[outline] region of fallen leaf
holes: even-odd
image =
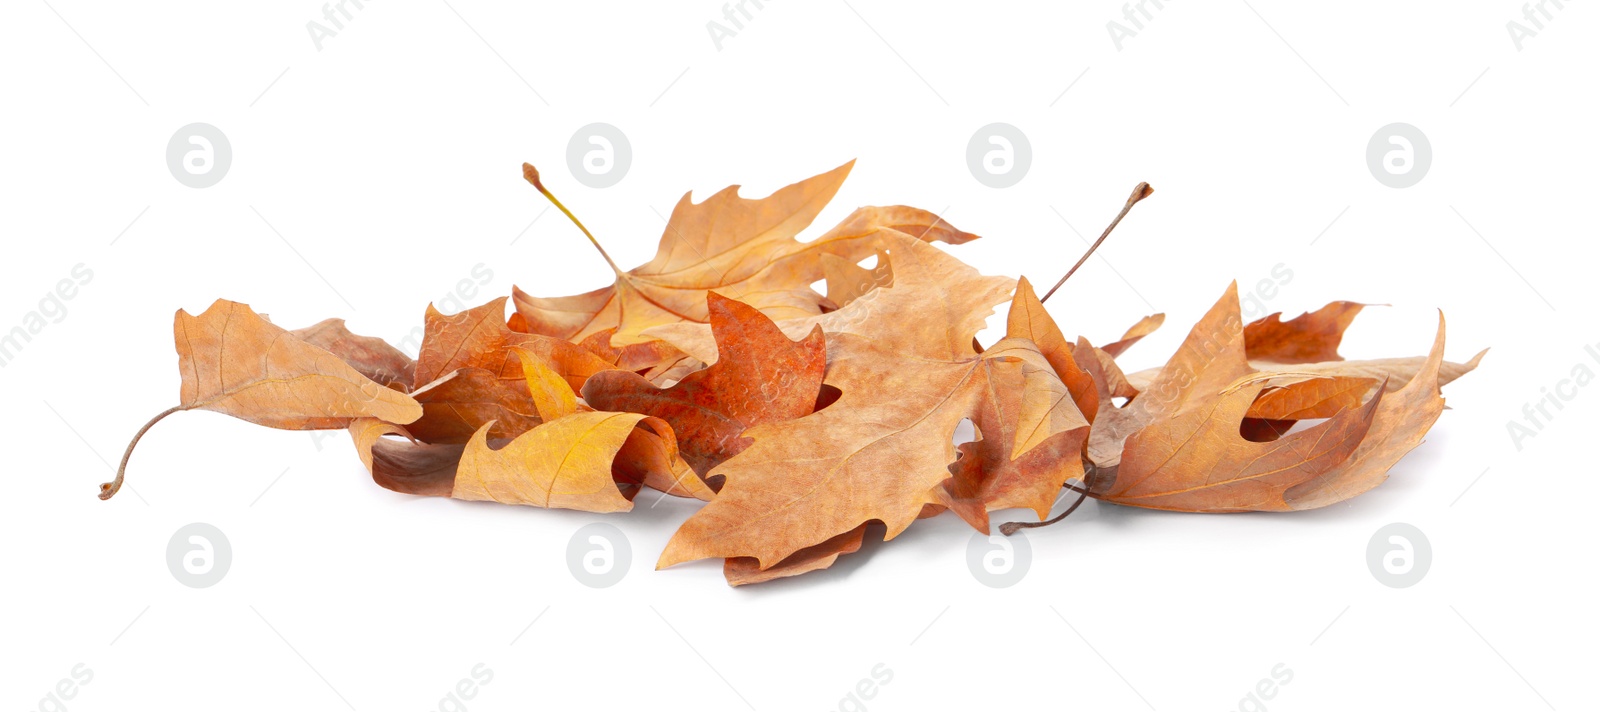
[[[424,409],[424,415],[408,428],[413,436],[430,443],[464,443],[488,422],[496,422],[490,438],[508,438],[521,434],[540,421],[517,351],[533,353],[565,382],[569,393],[580,388],[592,374],[616,368],[587,349],[564,340],[512,331],[504,321],[506,299],[502,297],[448,317],[430,306],[425,315],[424,335],[416,370],[414,392]]]
[[[681,496],[712,498],[712,494],[678,455],[672,428],[662,420],[641,414],[594,411],[580,406],[565,379],[548,367],[538,355],[523,349],[514,349],[542,422],[512,439],[491,438],[494,423],[483,424],[464,444],[423,443],[404,427],[371,419],[352,425],[350,431],[364,463],[380,486],[407,493],[596,512],[626,511],[632,508],[631,495],[637,488],[618,486],[642,484]],[[387,435],[399,435],[406,440],[390,439]]]
[[[175,412],[198,409],[218,412],[267,427],[296,430],[345,428],[356,418],[373,417],[397,423],[409,423],[422,416],[423,409],[411,396],[373,381],[339,356],[271,323],[244,304],[219,299],[197,317],[180,310],[174,316],[174,338],[181,377],[179,405],[157,414],[139,430],[129,444],[112,481],[101,485],[100,498],[109,499],[120,489],[131,454],[142,436],[156,423]],[[325,342],[343,328],[330,328],[325,321],[320,329],[314,326],[309,333]]]
[[[571,297],[539,298],[515,290],[517,310],[531,332],[578,341],[607,328],[617,328],[609,341],[618,347],[651,341],[642,332],[652,326],[688,321],[706,323],[705,296],[708,290],[749,304],[776,320],[819,313],[826,299],[808,286],[823,277],[819,258],[828,253],[853,262],[869,257],[874,235],[881,230],[909,231],[926,239],[959,243],[976,237],[954,229],[931,213],[902,206],[860,208],[817,240],[803,243],[795,239],[834,196],[854,162],[778,190],[763,199],[740,198],[737,186],[731,186],[696,204],[685,193],[668,220],[655,258],[628,272],[612,265],[617,278],[613,286]],[[525,164],[525,177],[543,191],[537,172]]]
[[[671,213],[654,259],[626,272],[525,163],[523,176],[581,229],[616,275],[612,285],[582,294],[549,299],[512,288],[510,316],[503,297],[449,316],[429,305],[416,359],[378,339],[353,334],[338,318],[288,332],[241,304],[219,301],[198,317],[178,312],[174,325],[182,382],[180,402],[139,429],[103,499],[117,492],[134,446],[156,421],[181,410],[210,409],[281,429],[346,428],[374,482],[395,492],[604,513],[630,510],[643,487],[707,502],[674,532],[657,565],[720,557],[728,584],[745,585],[822,570],[861,548],[872,526],[891,541],[917,520],[950,512],[985,534],[995,510],[1030,509],[1039,522],[1007,522],[1000,533],[1061,521],[1089,497],[1111,504],[1190,512],[1289,511],[1329,506],[1374,488],[1445,410],[1440,386],[1476,368],[1483,352],[1464,364],[1444,361],[1444,317],[1427,357],[1345,361],[1338,346],[1363,304],[1341,301],[1286,321],[1278,314],[1244,324],[1236,288],[1230,285],[1161,368],[1124,374],[1116,359],[1162,324],[1163,314],[1148,315],[1104,348],[1064,335],[1044,304],[1152,189],[1142,182],[1088,251],[1041,300],[1028,281],[986,276],[931,243],[975,240],[928,211],[902,206],[860,208],[812,241],[797,240],[839,190],[851,163],[752,200],[731,186],[696,204],[687,193]],[[974,338],[997,305],[1010,300],[1005,337],[986,349]],[[1079,496],[1046,522],[1065,489]],[[955,447],[951,437],[969,423],[974,438]],[[1077,311],[1111,305],[1086,298]]]
[[[824,340],[820,328],[816,328],[801,342],[790,341],[767,317],[748,305],[709,292],[708,313],[721,358],[711,367],[689,374],[670,388],[658,388],[637,374],[624,371],[609,371],[593,375],[583,387],[583,399],[596,409],[650,414],[666,420],[680,436],[679,446],[686,461],[701,475],[740,451],[749,443],[740,436],[747,427],[797,418],[813,412],[822,384],[825,361]]]
[[[1090,436],[1090,455],[1096,466],[1091,494],[1104,501],[1148,508],[1196,512],[1283,511],[1324,506],[1364,492],[1385,479],[1387,470],[1418,442],[1444,408],[1438,389],[1442,381],[1443,322],[1430,355],[1412,371],[1407,358],[1370,362],[1333,361],[1310,363],[1245,362],[1246,330],[1239,328],[1237,292],[1232,288],[1197,325],[1174,359],[1148,379],[1145,390],[1125,408],[1107,413],[1104,405]],[[1337,337],[1349,320],[1336,321],[1329,307],[1313,320],[1297,319],[1279,327],[1270,352],[1286,359],[1306,354],[1337,358]],[[1328,418],[1305,430],[1289,431],[1297,419]],[[1395,392],[1392,376],[1402,376],[1410,382]],[[1481,353],[1468,364],[1456,366],[1461,373],[1476,366]],[[1102,394],[1106,381],[1091,367]],[[1326,328],[1307,327],[1318,320],[1336,325]],[[1357,307],[1343,307],[1343,314],[1352,314]]]
[[[921,514],[925,505],[945,502],[942,486],[957,455],[950,439],[958,422],[967,418],[994,438],[1006,431],[1013,459],[1059,433],[1087,426],[1048,361],[1029,340],[1010,336],[982,354],[973,353],[971,340],[995,302],[996,281],[908,235],[889,247],[896,275],[894,287],[877,289],[835,313],[790,322],[822,325],[829,341],[826,383],[842,393],[834,405],[799,419],[753,427],[744,434],[755,442],[710,473],[727,478],[717,497],[682,525],[660,557],[658,568],[694,559],[753,557],[764,571],[798,552],[877,520],[887,526],[886,539],[893,539]],[[841,328],[874,331],[861,321],[889,320],[900,336],[874,339]],[[1020,382],[1029,388],[986,407],[998,384]]]
[[[466,445],[458,465],[451,496],[455,498],[598,512],[626,511],[632,508],[632,501],[621,493],[612,474],[612,463],[637,424],[647,416],[627,413],[580,412],[546,423],[521,435],[499,450],[489,447],[486,425]]]
[[[175,317],[174,331],[182,380],[179,410],[201,409],[224,413],[257,424],[286,430],[345,428],[353,418],[368,416],[405,424],[419,418],[423,410],[411,396],[385,387],[357,371],[340,357],[266,321],[243,304],[219,299],[203,313],[194,317],[180,310]]]
[[[1343,501],[1372,489],[1385,480],[1390,469],[1408,452],[1416,447],[1444,410],[1445,404],[1440,388],[1445,382],[1441,374],[1445,341],[1445,321],[1441,312],[1435,343],[1419,373],[1397,391],[1385,395],[1379,403],[1369,434],[1344,466],[1297,485],[1287,491],[1285,499],[1292,509],[1301,510],[1321,507]],[[1471,362],[1474,367],[1482,355],[1481,351]]]
[[[1181,414],[1154,422],[1129,437],[1113,479],[1095,495],[1105,501],[1146,508],[1196,512],[1278,511],[1292,509],[1284,497],[1288,489],[1336,470],[1355,452],[1372,425],[1378,399],[1374,397],[1365,408],[1348,409],[1320,425],[1265,443],[1248,441],[1238,433],[1242,419],[1261,388],[1258,384],[1229,393],[1214,395]]]
[[[520,390],[524,381],[523,369],[511,350],[521,348],[540,355],[577,391],[591,374],[614,368],[612,364],[578,345],[561,339],[512,331],[505,321],[506,297],[500,297],[480,306],[452,315],[444,315],[430,305],[424,319],[424,336],[417,362],[413,388],[420,388],[430,382],[461,368],[481,368],[497,374]]]
[[[1078,365],[1074,357],[1074,345],[1068,341],[1036,295],[1028,280],[1022,277],[1018,281],[1007,321],[1007,335],[1031,340],[1046,358],[1056,374],[1069,390],[1080,412],[1091,418],[1098,411],[1099,399],[1093,378]]]
[[[1236,283],[1231,286],[1193,328],[1172,358],[1142,387],[1134,383],[1140,394],[1121,409],[1111,401],[1108,383],[1100,382],[1101,405],[1089,437],[1088,458],[1099,470],[1114,467],[1121,461],[1126,440],[1136,432],[1156,421],[1174,416],[1193,403],[1219,393],[1250,372],[1246,362]]]

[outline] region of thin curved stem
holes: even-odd
[[[1079,492],[1079,496],[1064,512],[1048,520],[1037,522],[1010,522],[1002,524],[999,529],[1003,535],[1011,536],[1021,529],[1028,528],[1036,528],[1050,525],[1058,522],[1070,515],[1083,503],[1088,496],[1088,490],[1070,485],[1063,485],[1068,489]]]
[[[101,485],[100,499],[108,500],[118,492],[124,480],[125,471],[134,448],[140,440],[155,424],[173,413],[188,409],[183,406],[175,406],[158,414],[139,429],[127,447],[117,470],[113,481]]]
[[[568,217],[583,233],[598,251],[613,270],[620,275],[622,271],[592,234],[570,210],[563,204],[542,184],[538,170],[532,165],[524,162],[523,166],[524,178],[530,183],[556,207]]]
[[[1107,227],[1102,234],[1089,248],[1072,268],[1047,292],[1040,299],[1041,303],[1049,299],[1095,251],[1106,239],[1112,231],[1129,212],[1133,206],[1154,192],[1147,182],[1141,182],[1135,188],[1121,211]]]

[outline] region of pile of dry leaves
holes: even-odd
[[[721,557],[729,583],[746,584],[821,569],[860,547],[867,524],[880,521],[892,539],[918,519],[949,511],[986,533],[991,510],[1024,507],[1046,519],[1063,488],[1109,503],[1189,512],[1282,511],[1322,507],[1366,492],[1421,438],[1445,408],[1439,388],[1477,365],[1443,362],[1444,322],[1428,356],[1345,362],[1336,347],[1362,305],[1341,301],[1285,322],[1276,315],[1245,325],[1234,286],[1230,285],[1163,368],[1125,374],[1114,359],[1161,324],[1162,315],[1149,316],[1109,345],[1068,340],[1027,281],[985,275],[929,242],[959,244],[975,239],[928,212],[903,206],[861,208],[813,242],[796,239],[834,195],[851,168],[849,164],[753,200],[730,187],[697,204],[686,195],[675,208],[654,260],[625,272],[600,250],[617,275],[614,284],[578,296],[536,297],[514,288],[509,320],[504,297],[451,316],[428,308],[420,354],[414,360],[382,340],[352,334],[337,318],[289,332],[239,303],[221,300],[197,317],[178,311],[174,328],[182,382],[178,406],[152,419],[201,408],[282,429],[347,429],[375,482],[397,492],[599,512],[628,511],[641,487],[706,501],[671,538],[657,565]],[[975,337],[995,307],[1009,302],[1006,337],[985,347]],[[952,433],[969,419],[979,439],[953,446]],[[126,454],[115,481],[102,486],[102,499],[115,495],[127,464]],[[525,164],[526,178],[571,217]],[[1117,219],[1151,190],[1141,183]],[[809,286],[825,278],[826,296]]]

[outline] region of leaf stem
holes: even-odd
[[[599,252],[611,268],[619,274],[623,272],[612,259],[598,241],[573,213],[542,184],[538,170],[532,164],[524,162],[523,167],[524,178],[530,183],[556,207],[568,217],[583,233]]]
[[[159,421],[176,412],[188,409],[183,406],[175,406],[158,414],[139,429],[127,447],[112,482],[102,484],[99,499],[108,500],[118,492],[124,480],[125,471],[134,448],[147,431]]]
[[[1102,234],[1088,249],[1071,269],[1047,292],[1040,299],[1041,303],[1049,299],[1095,251],[1106,239],[1112,231],[1129,212],[1134,205],[1153,193],[1153,189],[1147,182],[1141,182],[1134,189],[1123,208],[1111,223],[1107,226]]]
[[[1000,525],[999,530],[1004,536],[1011,536],[1021,529],[1028,528],[1036,528],[1050,525],[1058,522],[1070,515],[1084,502],[1088,495],[1088,489],[1080,488],[1069,485],[1063,485],[1067,488],[1079,492],[1079,496],[1064,512],[1048,520],[1036,522],[1010,522]]]

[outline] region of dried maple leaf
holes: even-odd
[[[1423,366],[1427,358],[1418,357],[1347,361],[1337,352],[1344,332],[1365,305],[1352,302],[1334,302],[1284,323],[1277,313],[1246,325],[1243,332],[1249,367],[1258,374],[1252,378],[1265,381],[1266,386],[1246,416],[1252,419],[1283,421],[1275,432],[1282,432],[1296,420],[1324,418],[1365,401],[1385,380],[1391,390],[1402,388]],[[1440,373],[1440,385],[1445,385],[1475,368],[1484,351],[1465,363],[1443,362]],[[1145,388],[1160,369],[1150,369],[1127,376],[1134,390]]]
[[[370,416],[400,423],[410,422],[420,416],[420,407],[410,396],[385,387],[363,375],[340,358],[261,318],[246,305],[220,299],[196,317],[180,310],[175,316],[174,331],[182,380],[179,410],[201,409],[224,413],[254,423],[282,429],[315,429],[344,428],[352,418]]]
[[[540,355],[577,390],[589,376],[615,367],[588,350],[562,339],[513,331],[505,324],[506,297],[499,297],[483,305],[452,315],[444,315],[430,305],[425,315],[424,336],[416,366],[414,389],[462,368],[482,368],[498,374],[502,380],[521,388],[524,377],[522,366],[511,351],[520,347]]]
[[[1239,324],[1236,290],[1232,287],[1196,326],[1171,362],[1150,378],[1147,388],[1127,407],[1096,420],[1089,450],[1097,468],[1091,493],[1099,499],[1132,506],[1195,512],[1280,511],[1324,506],[1363,492],[1381,482],[1388,468],[1417,443],[1444,407],[1440,392],[1443,337],[1443,322],[1433,350],[1399,391],[1386,390],[1383,382],[1398,369],[1390,359],[1390,371],[1374,370],[1381,378],[1340,376],[1308,377],[1294,371],[1320,368],[1329,373],[1363,363],[1342,361],[1272,366],[1289,370],[1256,371],[1245,361],[1249,330]],[[1360,307],[1344,303],[1321,310],[1315,318],[1267,322],[1275,331],[1268,352],[1282,358],[1337,357],[1337,343],[1349,320],[1329,315],[1352,315]],[[1295,419],[1330,418],[1310,428],[1281,435]],[[1282,378],[1301,378],[1294,388],[1273,388]],[[1321,322],[1331,327],[1303,328]],[[1272,432],[1256,432],[1267,423]],[[1103,394],[1104,378],[1096,381]]]
[[[1070,347],[1026,280],[1021,278],[1008,317],[1008,336],[984,354],[1006,358],[1005,348],[1028,343],[1037,335],[1046,339],[1044,343],[1032,342],[1045,358],[1049,369],[1037,369],[1023,351],[1019,369],[992,369],[989,374],[991,396],[980,403],[980,416],[973,419],[978,439],[958,446],[962,456],[949,467],[952,475],[939,492],[939,504],[946,506],[980,532],[989,533],[989,511],[1013,508],[1032,509],[1041,521],[1047,517],[1062,487],[1069,480],[1083,477],[1082,452],[1091,424],[1082,416],[1080,396],[1069,383],[1060,383],[1074,403],[1071,409],[1054,400],[1060,396],[1050,377],[1062,382],[1062,365],[1071,363],[1069,377],[1086,382],[1090,403],[1099,403],[1092,379],[1072,362]],[[1057,420],[1050,422],[1033,414],[1047,411]]]
[[[708,501],[670,539],[657,566],[721,557],[729,584],[744,585],[824,569],[861,546],[876,521],[891,540],[916,520],[949,510],[984,533],[992,510],[1027,507],[1043,521],[1063,487],[1116,504],[1190,512],[1287,511],[1328,506],[1369,490],[1423,437],[1445,408],[1439,387],[1478,366],[1444,362],[1444,320],[1426,358],[1345,361],[1337,347],[1363,304],[1337,302],[1285,322],[1278,314],[1243,325],[1235,286],[1229,286],[1162,368],[1125,375],[1114,359],[1162,324],[1163,314],[1146,317],[1105,348],[1067,340],[1043,305],[1151,188],[1142,182],[1090,250],[1040,299],[1027,281],[987,276],[927,243],[974,240],[929,212],[902,206],[861,208],[813,242],[796,240],[838,191],[850,163],[757,199],[740,198],[736,185],[695,204],[687,193],[675,208],[653,260],[624,272],[525,163],[524,176],[582,229],[617,275],[614,285],[580,295],[541,299],[512,288],[516,312],[507,318],[505,297],[448,317],[429,306],[421,349],[415,361],[383,341],[353,334],[336,318],[287,332],[241,304],[219,301],[198,317],[179,312],[174,324],[183,382],[180,403],[140,429],[102,498],[116,493],[134,445],[155,422],[178,410],[208,409],[280,429],[346,427],[375,483],[399,492],[599,512],[627,511],[642,486]],[[1010,298],[1006,337],[985,350],[974,338],[993,308]],[[962,421],[971,422],[977,438],[953,447],[951,436]],[[1011,522],[1001,532],[1044,524]],[[810,286],[826,278],[826,297]]]
[[[709,498],[713,495],[678,455],[673,429],[665,421],[642,414],[595,411],[579,404],[565,377],[553,371],[540,355],[519,347],[511,350],[524,370],[525,383],[541,423],[509,440],[491,438],[493,423],[485,423],[463,444],[431,444],[418,441],[405,427],[365,419],[349,428],[362,460],[378,483],[390,489],[407,493],[596,512],[627,511],[636,488],[618,485],[647,485],[676,495]],[[400,435],[410,442],[385,439],[385,435]]]
[[[1202,398],[1189,410],[1151,423],[1128,438],[1114,477],[1094,494],[1104,501],[1147,508],[1195,512],[1285,511],[1291,508],[1283,494],[1290,488],[1337,470],[1353,454],[1371,427],[1379,398],[1372,398],[1365,408],[1348,409],[1320,425],[1266,443],[1249,441],[1240,435],[1240,422],[1262,386],[1258,384]]]
[[[464,443],[487,422],[496,422],[490,438],[512,438],[540,422],[529,390],[524,369],[515,353],[519,348],[536,354],[574,390],[580,389],[587,377],[615,367],[590,351],[564,340],[513,331],[505,324],[505,297],[500,298],[448,317],[430,306],[425,315],[424,336],[415,372],[413,393],[424,409],[424,415],[407,429],[412,436],[429,443]]]
[[[1385,480],[1389,469],[1419,443],[1443,411],[1446,404],[1439,389],[1445,382],[1441,374],[1445,341],[1445,321],[1441,312],[1437,335],[1429,355],[1418,374],[1397,391],[1385,394],[1379,403],[1369,434],[1343,466],[1290,488],[1284,495],[1289,508],[1300,510],[1316,508],[1343,501],[1372,489]],[[1474,365],[1482,355],[1481,351],[1472,361]]]
[[[1074,345],[1068,342],[1037,296],[1026,277],[1018,280],[1007,322],[1007,335],[1025,338],[1033,342],[1045,356],[1057,375],[1068,388],[1081,413],[1090,418],[1098,412],[1099,398],[1093,378],[1078,365],[1074,357]]]
[[[1152,423],[1183,411],[1197,399],[1204,399],[1220,392],[1251,372],[1245,358],[1236,284],[1230,284],[1229,288],[1196,325],[1171,359],[1142,387],[1138,387],[1139,395],[1124,407],[1118,408],[1113,401],[1109,383],[1104,379],[1097,380],[1101,405],[1090,434],[1087,452],[1089,460],[1100,470],[1116,466],[1123,456],[1124,444],[1128,437]],[[1080,365],[1101,369],[1105,365],[1096,357]]]
[[[639,375],[625,371],[608,371],[593,375],[581,390],[586,403],[601,410],[641,413],[663,418],[679,433],[679,446],[685,460],[701,475],[743,449],[749,442],[740,436],[747,427],[797,418],[813,412],[822,384],[825,362],[824,339],[819,327],[798,343],[790,340],[769,319],[754,308],[714,293],[708,293],[708,314],[721,358],[712,367],[690,374],[669,388],[658,388]]]
[[[895,286],[874,290],[838,312],[789,322],[821,323],[828,336],[829,363],[825,382],[842,393],[835,404],[804,418],[751,428],[744,434],[755,442],[711,472],[727,478],[717,497],[682,525],[658,561],[660,568],[692,559],[754,557],[763,571],[806,549],[852,531],[871,520],[884,522],[887,540],[900,534],[928,505],[948,501],[941,488],[957,455],[950,439],[958,422],[968,418],[987,436],[1006,440],[1014,459],[1056,435],[1087,426],[1049,362],[1028,339],[1009,337],[979,355],[972,350],[972,338],[994,304],[1004,300],[1008,280],[981,277],[969,266],[916,239],[904,236],[889,247],[896,275]],[[886,321],[898,335],[877,340],[843,329],[889,331]],[[995,395],[1001,385],[1024,387],[1006,396]]]
[[[196,317],[180,310],[175,314],[174,333],[181,377],[180,404],[160,414],[140,429],[128,446],[113,482],[102,484],[100,498],[109,499],[121,486],[129,457],[140,439],[155,423],[175,412],[198,409],[218,412],[268,427],[296,430],[344,428],[355,418],[370,417],[406,424],[422,416],[422,408],[411,396],[373,381],[337,355],[275,325],[243,304],[219,299]]]
[[[854,262],[871,255],[872,237],[880,230],[907,231],[924,239],[960,243],[976,238],[953,228],[929,212],[902,206],[860,208],[820,238],[803,244],[794,237],[806,228],[834,195],[849,172],[853,162],[756,199],[741,198],[733,185],[696,204],[685,193],[670,217],[654,259],[625,272],[600,250],[618,278],[613,286],[570,297],[537,298],[515,289],[515,304],[529,332],[579,341],[605,329],[616,328],[609,342],[618,347],[650,341],[641,332],[652,326],[686,321],[706,323],[705,294],[710,291],[747,303],[776,320],[819,313],[826,299],[808,286],[823,277],[820,256],[830,254]],[[554,202],[533,166],[524,164],[525,177]]]
[[[529,430],[499,449],[489,446],[486,428],[479,431],[466,445],[457,467],[451,496],[455,498],[598,512],[628,511],[633,502],[618,489],[612,464],[639,422],[649,417],[641,414],[591,411],[569,414]]]

